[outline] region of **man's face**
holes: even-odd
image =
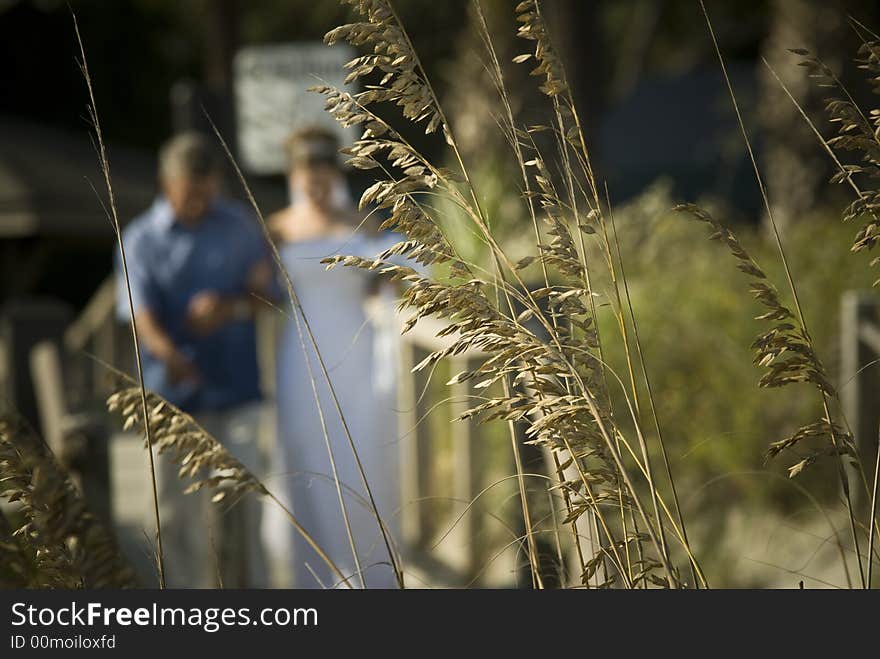
[[[220,186],[219,175],[210,175],[201,177],[181,176],[165,178],[162,182],[162,189],[174,212],[176,219],[186,223],[196,223],[203,217],[218,194]]]
[[[293,172],[291,182],[295,194],[304,196],[318,208],[329,208],[332,204],[334,187],[339,179],[339,172],[333,167],[326,164],[311,164],[298,166]]]

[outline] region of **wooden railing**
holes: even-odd
[[[103,397],[110,394],[114,381],[107,365],[127,371],[131,362],[132,349],[129,329],[115,320],[116,289],[114,280],[111,276],[101,284],[83,310],[66,331],[64,337],[64,346],[67,354],[72,363],[68,374],[71,392],[79,392],[87,398]]]
[[[453,420],[473,405],[471,381],[445,386],[441,395],[448,396],[448,404],[445,408],[448,434],[445,438],[432,430],[435,425],[427,423],[430,414],[436,414],[437,396],[431,396],[430,369],[414,372],[413,368],[432,352],[442,350],[453,343],[454,336],[436,336],[446,326],[443,322],[430,318],[422,320],[401,338],[399,398],[401,412],[400,437],[401,487],[403,504],[401,524],[404,543],[412,558],[426,560],[428,565],[464,580],[464,585],[472,581],[480,582],[492,543],[487,538],[488,519],[478,496],[487,485],[487,465],[484,459],[489,439],[475,422]],[[467,351],[447,358],[449,375],[472,369],[480,352]],[[441,478],[436,467],[445,449],[448,453],[447,480]],[[445,499],[450,502],[447,515],[437,513],[438,503]]]
[[[413,372],[413,367],[431,352],[447,347],[454,338],[436,336],[446,323],[427,317],[399,339],[400,375],[397,384],[400,414],[399,449],[401,493],[400,527],[402,547],[406,562],[428,583],[461,586],[470,584],[491,585],[513,582],[512,563],[517,547],[503,552],[502,547],[511,540],[499,533],[499,526],[517,527],[516,521],[500,520],[497,512],[490,517],[477,495],[489,484],[490,470],[509,475],[512,465],[485,460],[494,439],[474,421],[451,421],[472,404],[470,383],[430,385],[429,370]],[[116,381],[107,365],[131,372],[133,362],[130,328],[115,318],[115,292],[112,278],[101,285],[83,311],[67,329],[64,339],[64,358],[68,392],[77,392],[78,405],[99,402],[111,393]],[[270,400],[274,399],[275,361],[278,313],[264,312],[257,317],[258,344],[264,388]],[[453,374],[470,368],[480,352],[468,351],[449,358],[440,370]],[[58,401],[59,390],[48,383],[47,414],[69,410],[71,403]],[[43,369],[56,358],[44,351],[35,357]],[[491,453],[508,457],[509,445]],[[54,365],[42,380],[57,379],[50,372],[60,367]]]

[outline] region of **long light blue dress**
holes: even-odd
[[[394,383],[397,370],[396,328],[370,321],[364,307],[372,289],[370,272],[339,266],[328,272],[320,260],[333,254],[354,255],[372,258],[399,240],[393,233],[370,238],[357,232],[348,237],[329,237],[285,244],[279,248],[283,263],[292,280],[319,349],[382,518],[393,537],[397,537],[397,518],[399,505],[398,432]],[[341,421],[304,326],[302,339],[292,318],[285,321],[279,337],[277,375],[278,430],[272,465],[270,486],[291,509],[296,517],[356,588],[360,583],[340,503],[325,435],[315,398],[317,393],[365,585],[369,588],[393,588],[396,582],[375,516],[368,504],[366,492]],[[340,581],[275,506],[267,508],[263,526],[263,537],[275,565],[280,562],[296,588],[337,587]]]

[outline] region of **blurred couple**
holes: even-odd
[[[131,297],[143,358],[145,386],[190,414],[279,497],[353,585],[395,588],[397,584],[339,414],[310,340],[289,301],[285,274],[278,272],[258,221],[246,207],[221,196],[223,162],[208,137],[190,132],[171,139],[159,152],[160,195],[149,209],[123,231]],[[309,128],[295,133],[287,143],[291,205],[268,218],[268,227],[312,331],[380,513],[394,538],[399,499],[395,410],[396,328],[391,326],[393,294],[365,271],[340,267],[328,272],[320,260],[337,253],[372,257],[397,242],[396,235],[368,229],[353,206],[339,161],[339,145],[332,132]],[[249,496],[228,506],[209,503],[210,493],[185,494],[170,459],[159,460],[159,496],[168,587],[338,587],[340,580],[302,538],[278,506]],[[267,304],[285,310],[275,352],[277,427],[269,449],[260,438],[266,423],[260,383],[255,316]],[[119,318],[129,320],[128,289],[117,257]],[[368,317],[378,298],[384,301],[385,312]],[[359,559],[354,561],[348,528]]]

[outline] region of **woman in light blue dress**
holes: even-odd
[[[284,266],[291,279],[319,349],[380,514],[393,539],[396,535],[399,492],[397,466],[398,434],[394,383],[397,365],[396,328],[374,323],[368,316],[367,303],[381,291],[373,274],[341,265],[328,272],[321,259],[337,254],[373,257],[399,241],[394,234],[366,231],[352,207],[337,160],[337,144],[333,135],[317,129],[297,133],[290,142],[292,204],[269,219]],[[293,317],[286,319],[279,335],[277,365],[278,429],[270,485],[293,511],[294,515],[355,587],[390,588],[398,585],[344,428],[301,317],[302,336]],[[278,584],[300,588],[340,586],[340,581],[277,509],[268,508],[262,532],[276,572],[289,577]],[[348,520],[347,527],[340,502],[340,488]],[[349,537],[349,527],[357,555],[356,562]]]

